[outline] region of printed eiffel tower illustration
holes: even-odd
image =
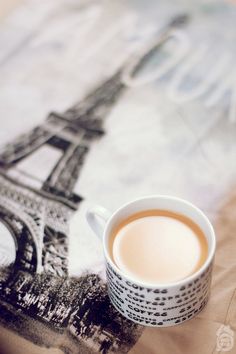
[[[87,274],[77,277],[70,277],[67,273],[68,249],[68,232],[70,218],[78,207],[82,197],[76,193],[76,183],[87,153],[94,140],[104,134],[103,121],[125,87],[121,81],[121,70],[87,96],[81,102],[62,114],[51,113],[44,123],[5,146],[0,153],[0,220],[13,236],[17,249],[15,263],[0,269],[0,325],[10,329],[39,346],[53,348],[62,342],[63,352],[67,353],[110,353],[127,352],[137,340],[143,330],[136,324],[131,322],[116,311],[110,302],[105,282],[97,274]],[[48,158],[54,162],[48,168]]]
[[[83,197],[77,191],[77,181],[85,159],[92,143],[104,133],[103,122],[115,102],[126,86],[122,83],[125,65],[120,70],[88,95],[80,102],[62,114],[52,112],[43,123],[0,149],[0,226],[5,226],[15,241],[16,249],[16,258],[13,265],[1,263],[1,248],[0,253],[0,325],[10,329],[37,345],[49,348],[60,345],[60,350],[66,353],[127,353],[141,335],[142,328],[127,319],[117,312],[110,302],[106,285],[97,274],[85,274],[76,278],[67,276],[68,244],[68,228],[70,219]]]
[[[103,128],[103,121],[125,86],[120,81],[120,71],[93,91],[83,100],[62,114],[51,112],[42,125],[38,126],[9,143],[0,151],[0,218],[13,235],[16,245],[16,259],[13,267],[22,270],[32,272],[50,272],[61,277],[67,273],[67,245],[68,223],[70,217],[77,207],[82,198],[73,191],[86,155],[93,141],[104,133]],[[60,158],[53,162],[53,167],[43,181],[29,174],[27,170],[20,168],[27,159],[45,146],[60,153]]]

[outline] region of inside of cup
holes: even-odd
[[[155,197],[148,197],[137,200],[127,204],[119,209],[114,213],[107,226],[105,234],[105,244],[108,251],[109,257],[112,258],[109,249],[109,238],[115,228],[123,221],[127,218],[139,212],[147,210],[155,209],[159,209],[169,211],[186,216],[194,222],[200,227],[204,234],[206,238],[208,245],[208,256],[206,262],[211,257],[214,252],[215,244],[214,231],[211,224],[208,219],[203,213],[203,212],[192,204],[184,200],[178,198],[166,196],[159,196]]]

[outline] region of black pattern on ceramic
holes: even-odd
[[[139,324],[151,326],[169,326],[183,322],[191,318],[201,311],[206,304],[208,299],[211,280],[211,265],[199,276],[190,282],[186,282],[185,285],[180,286],[174,286],[168,289],[164,288],[158,288],[154,289],[143,287],[131,282],[115,272],[112,266],[107,262],[107,275],[109,295],[113,304],[123,315]],[[159,296],[164,294],[167,296]]]

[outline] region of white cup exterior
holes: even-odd
[[[106,268],[108,291],[110,299],[115,308],[127,318],[141,325],[159,327],[163,327],[176,325],[190,319],[200,312],[206,304],[209,296],[211,280],[211,276],[216,244],[214,231],[210,222],[203,212],[192,204],[182,199],[169,196],[156,195],[138,199],[128,203],[121,207],[111,215],[104,208],[99,206],[89,209],[86,216],[89,224],[95,233],[102,239],[104,252],[106,263]],[[118,268],[111,259],[108,248],[108,241],[112,230],[122,221],[128,217],[138,212],[152,209],[160,209],[175,212],[186,216],[196,223],[200,227],[204,233],[208,243],[208,256],[205,262],[199,270],[192,275],[178,282],[164,283],[154,285],[134,280]],[[105,223],[104,230],[98,220],[100,217]]]

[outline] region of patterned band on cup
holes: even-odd
[[[191,318],[201,311],[207,302],[209,294],[209,290],[211,278],[211,265],[198,277],[190,282],[186,282],[184,285],[167,288],[152,288],[138,285],[124,278],[114,270],[112,266],[107,262],[107,276],[109,295],[112,303],[123,315],[132,320],[141,324],[156,326],[175,324],[179,323]]]

